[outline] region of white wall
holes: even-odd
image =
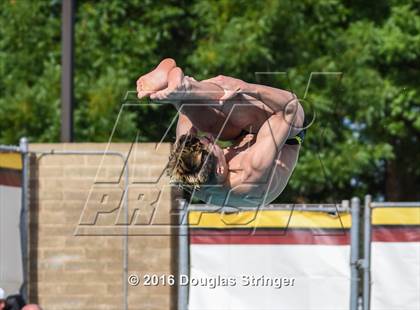
[[[21,204],[21,188],[0,185],[0,286],[5,290],[7,295],[18,293],[23,281],[22,258],[19,224],[20,220]]]

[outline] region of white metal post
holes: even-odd
[[[189,289],[188,285],[181,286],[180,279],[181,275],[189,276],[189,253],[188,246],[189,248],[188,239],[188,202],[185,200],[179,200],[179,206],[180,210],[179,210],[178,247],[178,276],[177,280],[178,298],[178,310],[187,310],[188,306],[188,293]]]
[[[359,224],[360,202],[360,198],[354,197],[351,201],[351,216],[352,220],[350,232],[351,237],[350,254],[351,280],[350,305],[350,310],[357,310],[358,304],[358,297],[359,277],[358,273],[359,251]]]
[[[21,154],[22,158],[21,189],[21,202],[20,225],[20,231],[22,254],[23,278],[23,283],[21,287],[20,292],[24,299],[28,302],[29,282],[29,214],[29,206],[28,202],[29,190],[29,159],[28,140],[26,137],[22,137],[19,142],[19,150]]]
[[[371,195],[365,196],[364,205],[364,257],[362,266],[363,270],[363,310],[367,310],[370,309],[370,277],[371,245],[371,216],[372,212],[371,207]]]

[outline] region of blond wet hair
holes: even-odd
[[[170,176],[171,182],[183,186],[191,186],[197,188],[209,182],[214,173],[216,162],[216,157],[211,152],[206,145],[200,142],[199,137],[192,135],[182,135],[175,144],[170,156],[167,170],[167,174]]]

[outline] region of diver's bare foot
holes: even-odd
[[[152,94],[149,99],[159,100],[178,101],[184,98],[188,89],[188,82],[182,71],[179,67],[175,67],[169,72],[168,79],[168,86],[164,89]]]
[[[157,91],[164,89],[168,86],[168,75],[171,70],[177,66],[174,60],[170,58],[165,58],[167,59],[162,60],[156,68],[150,72],[140,77],[137,81],[137,88],[138,98],[140,99],[150,95]]]

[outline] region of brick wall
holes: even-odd
[[[123,309],[124,301],[128,301],[128,309],[175,309],[177,288],[169,286],[127,286],[127,299],[124,293],[124,270],[125,258],[128,263],[128,274],[135,273],[141,276],[145,274],[167,275],[176,273],[176,240],[168,224],[176,222],[175,215],[170,216],[170,209],[179,193],[169,187],[164,171],[170,149],[169,143],[160,145],[144,143],[134,145],[113,143],[109,151],[122,153],[127,156],[129,189],[127,197],[128,205],[127,213],[122,206],[125,180],[124,169],[124,160],[116,156],[47,154],[51,151],[105,151],[106,144],[32,144],[29,149],[38,153],[31,158],[30,184],[30,245],[29,300],[40,304],[45,310],[62,309]],[[123,250],[128,242],[127,251]],[[39,153],[47,150],[46,154]]]

